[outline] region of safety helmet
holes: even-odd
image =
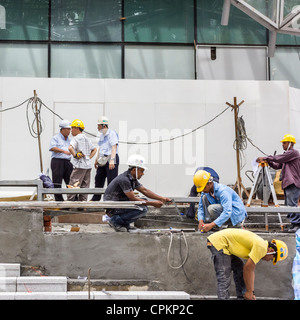
[[[212,181],[210,173],[204,170],[198,170],[194,175],[193,180],[195,187],[196,185],[197,191],[198,192],[202,192],[204,189],[207,183],[207,182]]]
[[[78,119],[77,119],[73,120],[73,122],[71,123],[71,127],[78,127],[82,129],[84,129],[84,125],[82,121]]]
[[[127,165],[130,167],[134,167],[141,168],[146,170],[148,169],[145,165],[145,160],[142,156],[137,154],[133,154],[128,158]]]
[[[296,140],[294,136],[290,134],[286,134],[280,142],[291,142],[295,144],[296,144]]]
[[[276,245],[277,251],[276,255],[273,260],[273,265],[274,265],[279,261],[281,261],[287,258],[288,254],[288,248],[285,242],[284,242],[280,240],[273,239],[272,242],[273,243]]]
[[[98,120],[98,124],[107,125],[109,124],[109,121],[107,117],[105,116],[101,116]]]
[[[59,125],[59,127],[63,129],[64,128],[71,128],[71,124],[69,120],[62,120]]]

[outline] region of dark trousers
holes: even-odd
[[[106,163],[106,165],[102,167],[98,166],[95,177],[95,187],[98,188],[103,188],[105,183],[106,178],[107,180],[107,185],[116,177],[118,176],[118,174],[119,158],[118,154],[116,155],[115,168],[111,170],[109,168],[109,163]],[[97,195],[96,194],[92,197],[91,201],[100,201],[101,199],[101,194]]]
[[[129,228],[130,223],[134,222],[138,219],[143,217],[147,214],[148,208],[148,207],[143,205],[139,205],[137,209],[113,209],[110,213],[111,218],[110,220],[113,225],[117,227],[124,227]]]
[[[217,291],[218,299],[224,300],[230,298],[230,294],[229,292],[231,280],[231,276],[232,270],[236,289],[237,298],[242,299],[245,292],[245,285],[243,277],[243,268],[244,264],[242,260],[236,256],[232,255],[227,255],[223,253],[223,250],[217,251],[216,247],[212,246],[208,246],[211,252],[217,279]]]
[[[300,194],[300,189],[293,184],[291,185],[290,185],[284,189],[285,203],[286,206],[298,207],[298,201]],[[296,213],[288,213],[287,217],[290,219],[290,223],[294,225],[299,225],[300,227],[300,214]]]
[[[73,168],[73,167],[69,160],[65,159],[52,158],[51,160],[52,180],[53,184],[54,182],[54,188],[61,188],[62,186],[62,182],[64,181],[66,185],[69,184],[70,176],[72,172]],[[64,201],[63,196],[61,195],[54,195],[56,201]]]

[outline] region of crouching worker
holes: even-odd
[[[104,194],[104,201],[143,201],[145,204],[137,206],[137,209],[110,209],[106,210],[108,216],[110,216],[109,224],[115,231],[126,232],[132,229],[129,224],[146,215],[148,210],[147,206],[153,206],[159,209],[164,203],[171,202],[171,199],[164,197],[158,195],[143,186],[139,181],[147,169],[145,165],[145,161],[143,157],[139,155],[132,155],[128,160],[128,170],[113,179],[109,185],[108,185]],[[155,201],[150,201],[140,198],[135,195],[134,190],[136,190],[140,192],[148,198],[157,200]]]
[[[220,184],[214,181],[210,173],[204,170],[198,170],[195,174],[193,180],[198,192],[201,192],[201,196],[198,207],[198,218],[199,224],[198,229],[202,232],[207,232],[214,228],[218,228],[225,224],[231,227],[241,227],[243,221],[247,215],[245,207],[242,201],[234,190],[226,185]]]
[[[249,230],[229,228],[209,235],[207,239],[207,247],[210,249],[217,279],[217,291],[218,299],[229,299],[230,296],[229,291],[231,279],[231,271],[233,271],[233,276],[235,283],[237,298],[243,298],[247,300],[256,300],[254,292],[255,266],[260,260],[271,261],[272,259],[274,265],[279,261],[286,259],[288,255],[288,250],[287,246],[283,241],[274,239],[270,243]],[[245,265],[241,259],[246,259]]]

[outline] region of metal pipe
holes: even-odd
[[[221,22],[221,25],[226,26],[228,25],[230,12],[231,1],[229,0],[224,0],[223,7]]]

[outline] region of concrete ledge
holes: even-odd
[[[20,264],[10,263],[12,264],[6,263],[2,263],[4,264],[0,264],[0,277],[19,277],[20,275]]]
[[[190,295],[183,291],[148,291],[142,292],[136,291],[138,299],[143,300],[153,299],[156,300],[162,299],[171,300],[190,300]]]
[[[160,299],[165,300],[190,300],[190,295],[185,292],[181,291],[103,291],[90,291],[90,299],[93,300],[156,300]],[[85,300],[89,299],[88,291],[71,291],[67,293],[68,297],[68,300]]]
[[[56,277],[49,276],[45,277],[44,277],[22,276],[24,277],[18,277],[17,280],[17,292],[29,292],[27,293],[33,292],[31,293],[38,292],[51,292],[55,293],[62,292],[67,292],[67,278],[62,276]]]
[[[15,300],[15,294],[17,293],[13,292],[0,292],[0,300]]]
[[[88,300],[89,298],[89,296],[88,291],[71,291],[67,292],[67,299],[70,300]],[[94,300],[94,291],[90,292],[90,300]]]
[[[16,292],[15,295],[14,300],[67,300],[67,292]]]
[[[17,277],[0,277],[0,292],[16,292],[17,284]]]

